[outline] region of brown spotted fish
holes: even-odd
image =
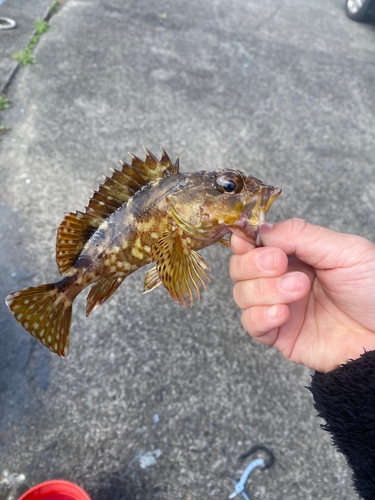
[[[173,298],[186,306],[188,297],[193,304],[193,289],[200,298],[199,284],[205,285],[207,265],[197,251],[219,241],[228,246],[224,236],[229,233],[234,233],[260,245],[258,232],[268,210],[281,191],[239,171],[227,168],[211,172],[180,173],[178,158],[173,165],[163,149],[160,161],[147,150],[145,162],[132,155],[132,164],[122,163],[122,171],[113,170],[112,178],[107,178],[91,198],[85,212],[66,213],[57,231],[56,260],[62,279],[56,283],[27,288],[10,294],[5,300],[12,314],[30,334],[59,356],[67,357],[73,300],[86,286],[93,285],[87,297],[87,316],[114,293],[126,277],[141,267],[151,262],[156,265],[148,271],[144,283],[144,294],[163,284]]]

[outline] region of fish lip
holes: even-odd
[[[258,192],[256,196],[249,205],[248,210],[246,210],[247,215],[247,224],[253,227],[258,227],[265,223],[266,219],[266,215],[276,198],[281,194],[282,190],[281,188],[270,186],[262,186]]]

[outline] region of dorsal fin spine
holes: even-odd
[[[151,159],[153,160],[156,165],[158,162],[157,158],[147,149],[145,147],[144,149],[146,153],[146,159],[150,158]]]

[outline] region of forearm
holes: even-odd
[[[332,435],[333,442],[340,452],[344,454],[350,467],[354,472],[353,476],[354,486],[364,500],[374,500],[375,496],[375,351],[365,352],[359,359],[349,362],[332,371],[325,374],[315,372],[310,389],[313,395],[315,406],[319,414],[326,422],[322,427]]]

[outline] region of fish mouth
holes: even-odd
[[[252,206],[250,217],[247,219],[247,223],[251,226],[255,227],[260,226],[265,223],[266,219],[266,215],[276,198],[281,194],[282,190],[281,188],[275,188],[271,186],[263,186],[259,191],[256,197],[255,203]]]

